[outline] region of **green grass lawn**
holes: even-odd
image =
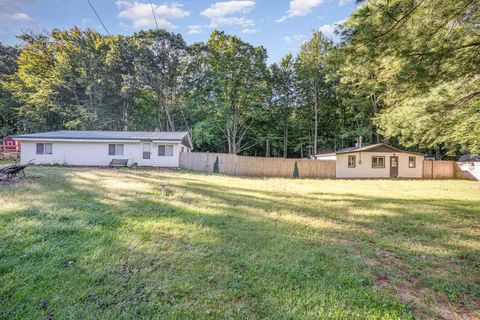
[[[156,171],[58,168],[36,167],[27,169],[28,180],[12,186],[0,186],[0,318],[13,319],[99,319],[163,318],[168,319],[411,319],[474,319],[480,317],[480,184],[471,181],[307,180],[244,178],[188,173],[164,173]],[[168,180],[172,194],[164,201],[157,186],[161,180]]]

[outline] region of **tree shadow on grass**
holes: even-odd
[[[480,202],[449,199],[416,199],[413,203],[411,200],[391,197],[368,196],[351,193],[311,193],[304,195],[235,187],[224,187],[216,185],[206,179],[186,178],[179,176],[170,179],[179,182],[174,185],[182,194],[181,199],[183,203],[194,203],[201,198],[209,209],[214,209],[234,220],[240,217],[248,217],[249,225],[265,220],[269,222],[262,227],[265,237],[272,236],[277,232],[287,234],[291,226],[304,229],[303,237],[322,233],[322,244],[340,244],[346,249],[355,249],[349,254],[360,256],[380,280],[380,286],[390,283],[414,284],[409,293],[410,296],[426,295],[425,289],[429,290],[430,299],[439,304],[446,300],[459,313],[475,310],[478,305],[478,271],[479,260],[475,228]],[[269,212],[278,213],[293,213],[297,216],[309,218],[309,220],[295,221],[282,219],[277,216],[269,216]],[[316,220],[329,220],[332,224],[343,227],[338,230],[312,226]],[[375,214],[365,214],[360,212],[373,209],[381,212]],[[134,176],[133,179],[153,181],[151,177],[142,177]],[[417,305],[417,301],[407,301]],[[248,234],[249,230],[241,231]],[[152,207],[158,206],[153,202]]]
[[[475,228],[478,221],[480,202],[449,199],[424,199],[412,201],[404,199],[381,197],[372,197],[346,193],[332,195],[327,193],[322,194],[318,197],[301,196],[307,203],[297,201],[299,196],[286,193],[231,187],[227,189],[209,184],[191,181],[179,187],[191,193],[197,193],[212,199],[212,203],[226,204],[234,202],[236,207],[227,209],[235,215],[248,213],[248,209],[278,212],[289,211],[296,215],[319,219],[326,219],[345,228],[332,232],[318,230],[332,242],[341,243],[356,248],[363,259],[374,266],[382,279],[382,286],[388,281],[415,284],[412,294],[425,294],[425,289],[429,289],[432,296],[439,303],[446,300],[459,312],[478,309],[480,292],[478,267],[480,263],[478,248],[478,233]],[[360,214],[356,211],[373,209],[382,211],[376,215]],[[262,195],[256,197],[252,193]]]
[[[449,262],[460,249],[450,247],[442,240],[439,245],[448,253],[444,256],[408,250],[407,243],[437,241],[448,228],[448,219],[444,220],[441,232],[434,231],[437,226],[429,224],[431,210],[461,210],[468,204],[459,202],[439,203],[430,208],[427,200],[415,209],[405,200],[348,195],[308,195],[303,203],[297,202],[299,195],[241,188],[221,188],[210,182],[187,181],[181,176],[163,177],[171,182],[176,195],[168,201],[163,201],[153,185],[157,179],[143,174],[119,173],[118,179],[130,183],[141,181],[152,185],[147,189],[109,192],[110,188],[99,181],[117,173],[103,172],[90,177],[74,173],[74,184],[70,171],[52,170],[30,189],[38,193],[24,198],[35,198],[30,208],[5,213],[0,218],[0,225],[9,230],[1,237],[7,248],[2,254],[0,277],[8,280],[0,292],[4,304],[3,313],[6,317],[45,316],[51,313],[58,317],[76,316],[91,318],[139,317],[214,318],[309,318],[313,319],[384,318],[410,318],[409,310],[376,288],[374,273],[400,280],[425,279],[413,271],[437,270],[437,262]],[[355,210],[385,204],[388,215],[378,218],[355,214]],[[444,286],[450,277],[454,285],[465,283],[447,270],[433,286],[434,292],[443,292],[434,285]],[[466,291],[465,301],[478,302],[472,296],[473,288],[452,288],[453,293]],[[385,269],[378,265],[387,259],[392,265]],[[399,222],[410,227],[398,228]],[[406,274],[397,271],[403,268],[407,268]],[[468,238],[471,231],[462,231]],[[399,245],[396,238],[400,238],[404,243]],[[379,263],[369,266],[372,259]]]
[[[468,272],[478,266],[478,255],[472,247],[461,244],[455,241],[474,241],[478,238],[468,227],[475,223],[478,212],[475,208],[479,207],[479,201],[470,201],[427,199],[415,200],[415,204],[410,200],[382,197],[372,197],[348,193],[337,194],[323,193],[315,195],[300,196],[295,194],[234,187],[220,187],[208,182],[200,183],[198,179],[176,177],[171,180],[187,182],[175,187],[185,194],[180,199],[185,203],[193,203],[200,198],[211,208],[236,221],[240,217],[247,219],[250,226],[263,220],[269,222],[262,225],[262,231],[265,238],[274,237],[276,233],[287,234],[292,225],[298,228],[305,227],[305,222],[285,221],[276,217],[268,216],[269,212],[293,212],[298,216],[303,216],[315,219],[327,219],[346,228],[333,231],[309,227],[309,234],[321,231],[324,242],[338,244],[356,251],[348,253],[359,255],[370,264],[375,264],[373,268],[380,276],[383,286],[386,280],[409,283],[414,282],[417,287],[411,290],[431,289],[435,298],[446,299],[462,308],[462,304],[473,310],[478,303],[478,285],[475,281],[477,274]],[[354,210],[380,208],[383,212],[377,215],[354,214]],[[299,197],[303,200],[309,201],[308,205],[295,202]],[[134,177],[134,179],[153,180],[148,177]],[[159,204],[153,203],[150,207],[155,208]],[[241,234],[249,234],[248,228]],[[229,234],[235,234],[235,230],[230,230]],[[223,216],[220,221],[224,222]]]

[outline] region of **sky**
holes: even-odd
[[[243,40],[257,46],[262,45],[266,48],[269,56],[268,62],[273,63],[289,52],[296,54],[302,42],[308,39],[314,30],[319,30],[335,41],[335,24],[345,21],[356,8],[355,0],[245,0],[223,1],[199,0],[180,0],[168,1],[152,0],[158,26],[177,33],[181,33],[187,43],[207,40],[210,33],[215,28],[240,37]],[[66,29],[75,26],[82,28],[92,28],[104,34],[105,30],[90,6],[87,0],[0,0],[0,42],[12,45],[20,42],[15,36],[23,32],[31,30],[38,32],[49,31],[54,28]],[[150,0],[90,0],[110,34],[119,34],[128,35],[140,30],[156,27]]]

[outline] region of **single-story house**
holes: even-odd
[[[190,152],[192,148],[191,135],[187,132],[148,132],[126,131],[75,131],[64,130],[47,132],[17,135],[13,138],[22,142],[20,161],[23,165],[31,161],[35,164],[55,164],[89,166],[109,166],[114,159],[128,160],[128,165],[168,167],[179,167],[179,152]]]
[[[339,178],[423,178],[423,166],[424,154],[402,150],[384,143],[380,143],[367,146],[358,145],[355,147],[343,149],[336,152],[336,177]]]

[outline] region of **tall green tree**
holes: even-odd
[[[218,127],[225,136],[228,147],[228,152],[234,154],[239,153],[247,149],[249,145],[245,143],[245,138],[255,120],[257,113],[262,111],[262,107],[265,103],[267,94],[267,79],[266,52],[263,47],[255,47],[242,41],[237,37],[227,35],[223,32],[213,31],[207,43],[208,49],[206,80],[204,80],[209,89],[204,92],[208,94],[208,103],[210,107],[210,115],[216,119]]]
[[[332,46],[332,42],[323,36],[322,32],[316,31],[313,34],[311,39],[303,44],[299,53],[296,63],[296,73],[299,84],[299,88],[304,95],[304,99],[313,101],[314,124],[313,137],[313,153],[317,153],[318,133],[318,119],[320,102],[322,91],[325,87],[326,77],[325,63],[329,52]]]
[[[18,104],[16,111],[16,115],[17,121],[21,123],[24,131],[41,131],[57,127],[61,117],[60,112],[53,102],[54,92],[53,87],[56,82],[54,73],[55,59],[53,46],[48,37],[44,35],[35,35],[25,34],[20,36],[24,43],[21,51],[17,60],[18,70],[5,85],[11,93]]]
[[[374,71],[369,78],[366,73],[362,76],[369,90],[376,89],[381,92],[375,98],[376,102],[384,107],[374,118],[385,138],[395,137],[405,146],[442,149],[451,153],[461,149],[478,152],[480,148],[478,141],[480,130],[480,95],[479,86],[480,56],[478,52],[480,45],[480,5],[478,1],[462,0],[371,0],[365,2],[350,18],[344,25],[343,37],[349,55],[348,68],[355,71],[365,66]]]
[[[288,153],[289,123],[292,110],[295,106],[296,93],[295,78],[295,62],[292,54],[288,54],[282,58],[278,64],[274,64],[270,67],[271,77],[272,104],[278,111],[278,116],[281,120],[283,131],[283,157],[287,157]]]
[[[182,91],[184,72],[187,66],[187,47],[181,35],[168,32],[164,30],[151,30],[147,31],[142,31],[134,35],[132,40],[136,47],[135,65],[139,82],[151,89],[154,94],[158,107],[157,117],[160,130],[172,131],[176,130],[175,119],[173,115],[182,100]]]
[[[12,76],[17,72],[17,66],[16,61],[20,52],[19,48],[0,44],[0,135],[5,135],[9,134],[15,130],[19,124],[16,120],[15,115],[15,109],[18,105],[8,88],[8,84],[7,83]]]

